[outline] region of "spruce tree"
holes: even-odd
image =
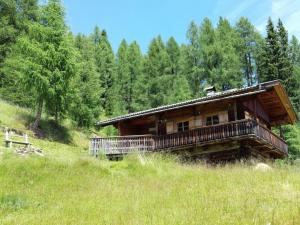
[[[278,79],[279,75],[279,71],[278,66],[279,62],[280,46],[278,35],[276,29],[275,29],[272,21],[270,17],[267,24],[267,36],[265,40],[260,58],[260,74],[259,74],[261,81],[266,81]]]
[[[295,95],[293,93],[294,88],[296,88],[292,86],[297,82],[294,78],[293,73],[293,69],[291,61],[289,55],[289,49],[288,34],[282,23],[282,22],[279,18],[277,28],[278,35],[279,47],[278,71],[278,79],[282,80],[286,88],[289,95],[291,96]]]
[[[290,42],[289,52],[291,63],[295,66],[300,66],[300,45],[298,39],[293,35]]]

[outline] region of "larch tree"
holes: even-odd
[[[126,96],[127,96],[127,108],[128,112],[133,112],[137,109],[135,109],[136,105],[140,100],[140,103],[143,102],[146,95],[147,94],[142,92],[145,90],[145,82],[142,82],[143,76],[143,56],[141,52],[140,48],[137,42],[135,41],[129,45],[127,53],[127,57],[129,68],[128,66],[129,71],[128,92]]]
[[[93,39],[85,36],[81,34],[78,34],[75,39],[75,43],[74,44],[78,51],[77,62],[78,73],[77,74],[76,79],[73,80],[72,89],[73,91],[70,96],[71,103],[70,112],[71,117],[76,121],[78,126],[83,127],[89,127],[95,123],[102,110],[100,102],[100,98],[101,90],[99,81],[100,77],[96,70],[94,54],[94,48]]]
[[[214,74],[213,81],[209,82],[211,84],[215,84],[216,88],[220,90],[229,90],[227,89],[242,87],[243,83],[241,72],[241,64],[237,53],[237,49],[238,37],[236,32],[231,26],[228,20],[220,18],[216,30],[216,41],[214,45],[216,49],[215,51],[219,61],[217,67],[214,68],[213,73]]]
[[[255,84],[257,81],[257,68],[256,64],[255,57],[257,51],[258,45],[257,43],[261,37],[259,33],[255,30],[255,28],[246,17],[241,17],[237,23],[236,25],[236,29],[239,36],[238,46],[238,50],[240,57],[240,58],[242,65],[242,70],[247,86],[251,86]]]
[[[54,115],[57,120],[65,111],[67,106],[66,97],[68,92],[70,81],[75,72],[75,55],[70,41],[68,35],[68,31],[64,21],[64,12],[60,2],[57,0],[49,0],[48,3],[40,8],[39,17],[37,22],[29,21],[27,25],[28,30],[27,34],[21,35],[14,46],[14,50],[5,63],[5,67],[10,73],[15,75],[28,91],[29,93],[33,94],[36,104],[36,115],[32,126],[33,131],[38,129],[44,105],[45,105],[49,113]]]
[[[131,84],[130,83],[129,67],[128,54],[127,55],[128,49],[128,45],[125,39],[123,39],[118,49],[115,60],[115,69],[113,75],[113,79],[112,81],[114,90],[111,97],[113,112],[114,115],[118,115],[123,114],[128,112],[129,104],[129,97],[128,97]]]
[[[96,44],[95,51],[96,69],[99,74],[100,74],[100,78],[99,82],[101,86],[102,91],[103,91],[100,96],[101,100],[101,104],[103,108],[104,108],[107,115],[111,115],[113,112],[112,106],[112,102],[110,100],[113,95],[112,84],[113,75],[114,69],[114,54],[108,39],[106,31],[103,30],[101,33],[101,36],[98,44]]]
[[[27,27],[28,21],[37,21],[38,7],[37,0],[0,0],[0,24],[1,28],[0,35],[0,93],[1,97],[9,101],[20,105],[29,107],[33,105],[33,102],[30,94],[26,94],[24,89],[22,85],[18,85],[17,80],[13,75],[9,73],[5,73],[3,69],[3,63],[8,55],[13,51],[13,46],[21,33],[23,35],[27,33],[28,29]]]
[[[191,24],[190,24],[186,35],[188,40],[188,44],[184,48],[182,53],[184,58],[184,62],[182,65],[182,70],[184,73],[189,83],[191,89],[192,95],[193,96],[199,96],[200,94],[200,83],[203,79],[202,75],[201,56],[200,49],[201,47],[199,35],[199,31],[198,27],[195,22],[191,22]]]
[[[179,67],[180,67],[179,63],[180,57],[180,48],[178,44],[174,38],[175,37],[170,37],[168,41],[166,43],[166,50],[169,57],[169,68],[167,68],[167,73],[174,76],[178,75],[179,71]]]
[[[148,80],[149,85],[148,86],[148,91],[150,103],[150,107],[156,107],[162,105],[166,102],[167,92],[169,81],[167,76],[166,76],[170,61],[164,44],[160,36],[159,36],[151,41],[147,55],[145,59],[144,73]]]

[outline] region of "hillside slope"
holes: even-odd
[[[57,125],[53,120],[46,118],[42,118],[41,123],[41,129],[43,133],[43,138],[36,138],[32,132],[28,128],[29,124],[33,121],[33,114],[30,110],[13,105],[10,104],[0,99],[0,138],[1,142],[0,147],[5,150],[3,141],[4,139],[4,135],[3,130],[6,127],[17,130],[21,132],[29,135],[29,140],[35,147],[40,148],[44,151],[44,153],[50,157],[57,157],[62,158],[61,155],[68,155],[69,158],[75,157],[75,159],[78,155],[87,155],[88,148],[89,144],[89,140],[88,138],[90,134],[82,130],[75,129],[69,120],[64,121],[62,125]]]
[[[145,224],[185,224],[189,225],[198,224],[218,225],[263,224],[276,224],[295,225],[299,224],[300,212],[300,167],[272,165],[273,169],[266,171],[256,170],[251,165],[241,164],[213,167],[202,164],[192,165],[179,163],[176,159],[159,155],[144,156],[140,155],[133,155],[120,162],[115,162],[89,157],[87,153],[88,135],[78,130],[73,130],[68,122],[62,127],[53,127],[52,122],[44,119],[41,125],[45,131],[45,136],[42,140],[34,138],[26,128],[32,112],[10,105],[4,102],[0,102],[0,110],[1,126],[13,127],[28,132],[34,145],[43,148],[45,157],[34,155],[26,157],[22,157],[15,154],[14,149],[8,149],[0,145],[0,224],[28,224],[32,225],[49,224],[122,224],[126,225]],[[1,131],[0,139],[4,137]]]

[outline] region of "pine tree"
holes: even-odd
[[[77,122],[78,126],[83,126],[88,127],[94,124],[99,115],[101,111],[100,102],[100,97],[101,92],[99,80],[99,75],[96,71],[95,61],[94,54],[94,39],[83,36],[85,35],[78,34],[75,39],[75,45],[78,51],[79,51],[77,59],[78,75],[74,80],[72,86],[73,92],[70,97],[71,106],[70,113],[71,117]]]
[[[169,68],[170,63],[168,55],[166,51],[165,46],[160,36],[156,37],[158,38],[152,40],[149,47],[148,53],[145,59],[144,73],[148,80],[149,85],[148,90],[150,105],[152,107],[156,107],[165,104],[167,95],[167,90],[169,86],[170,81],[167,76],[167,68]]]
[[[276,29],[275,29],[272,21],[270,17],[267,26],[267,36],[265,39],[265,43],[264,43],[260,58],[260,77],[261,81],[266,81],[278,79],[279,75],[278,64],[279,62],[280,46]]]
[[[227,19],[220,18],[216,31],[216,40],[215,47],[220,50],[221,56],[219,64],[215,71],[216,77],[215,83],[217,88],[218,87],[222,90],[227,90],[233,88],[241,87],[243,83],[241,74],[240,70],[241,66],[239,58],[237,52],[238,36],[234,29],[230,25]]]
[[[283,25],[281,20],[279,19],[277,27],[279,46],[279,50],[278,71],[278,79],[282,80],[285,87],[289,96],[294,96],[294,93],[293,93],[295,86],[294,86],[297,81],[293,75],[293,68],[289,55],[289,49],[288,34]]]
[[[203,93],[203,88],[207,83],[207,82],[211,85],[216,85],[214,79],[215,81],[217,75],[215,70],[218,68],[221,61],[221,53],[220,49],[216,46],[217,42],[215,29],[213,27],[211,21],[207,18],[205,18],[200,26],[199,37],[201,49],[200,48],[201,68],[201,80],[199,84],[201,87],[201,93]]]
[[[32,127],[35,131],[38,128],[44,105],[50,114],[54,115],[57,120],[65,113],[67,104],[67,94],[69,89],[69,85],[73,74],[75,74],[75,55],[71,43],[67,34],[67,29],[64,22],[64,12],[59,0],[49,0],[48,4],[41,7],[40,18],[39,22],[27,21],[28,33],[21,36],[15,44],[13,54],[5,61],[5,69],[10,73],[15,75],[28,91],[28,92],[34,96],[36,105],[36,116]]]
[[[113,108],[112,103],[110,100],[113,96],[112,81],[114,66],[114,54],[113,52],[110,44],[107,37],[106,31],[102,30],[99,44],[96,45],[95,50],[96,69],[99,74],[100,74],[100,78],[99,82],[103,91],[103,92],[100,96],[101,100],[101,104],[103,108],[104,108],[107,115],[111,115],[113,112]]]
[[[37,19],[38,9],[37,0],[18,0],[20,1],[12,0],[0,0],[0,24],[1,28],[0,37],[0,68],[8,54],[12,51],[12,47],[15,43],[18,37],[22,33],[27,32],[26,24],[28,20],[31,21],[36,21]],[[10,101],[22,103],[24,101],[19,98],[22,98],[22,95],[18,96],[17,94],[11,95],[7,95],[6,93],[19,93],[23,91],[21,89],[17,90],[17,87],[11,87],[16,85],[14,85],[14,80],[11,80],[9,74],[5,74],[2,70],[0,73],[0,91],[5,93],[3,96],[6,96]]]
[[[300,45],[298,39],[293,35],[290,42],[289,52],[291,63],[295,66],[300,66]]]
[[[112,83],[113,84],[112,89],[114,89],[114,93],[113,91],[111,98],[113,110],[113,114],[116,115],[124,114],[128,112],[129,110],[129,99],[130,81],[129,67],[128,56],[128,47],[127,43],[125,39],[123,39],[118,49],[115,61],[115,69],[113,78]]]
[[[179,66],[180,54],[180,50],[179,46],[174,38],[175,37],[170,37],[166,44],[166,50],[169,57],[169,62],[170,67],[166,69],[168,74],[176,76],[179,72]]]
[[[181,75],[178,75],[174,77],[174,78],[172,86],[169,90],[170,90],[170,92],[168,96],[168,103],[174,103],[184,101],[191,99],[192,94],[190,89],[189,84],[185,76]]]
[[[146,95],[147,96],[145,92],[143,92],[145,86],[145,82],[139,82],[143,77],[143,57],[139,46],[137,42],[135,41],[129,45],[127,53],[127,57],[129,65],[129,80],[128,84],[127,103],[127,107],[128,112],[132,112],[136,111],[136,107],[138,107],[138,102],[144,102]],[[147,106],[145,103],[145,106]]]
[[[0,20],[1,30],[2,30],[0,34],[0,62],[1,64],[4,60],[6,56],[10,51],[11,45],[15,42],[17,35],[18,32],[17,27],[17,15],[16,8],[17,6],[15,0],[0,0]]]
[[[296,37],[294,36],[292,36],[292,38],[290,42],[289,52],[290,60],[293,66],[293,75],[295,83],[293,86],[294,90],[293,91],[292,102],[293,102],[296,109],[296,110],[300,111],[300,45]]]
[[[247,86],[251,86],[257,82],[257,68],[255,58],[258,46],[258,42],[260,38],[260,33],[256,32],[255,28],[246,17],[241,17],[236,26],[236,29],[238,33],[239,37],[238,46],[238,50],[242,64],[242,69]]]
[[[199,30],[197,26],[194,22],[191,22],[191,23],[188,29],[187,34],[188,43],[186,47],[183,47],[183,49],[182,53],[184,58],[182,66],[182,70],[184,74],[189,82],[191,88],[192,96],[195,97],[200,95],[200,84],[203,79],[203,71],[201,67],[201,55],[200,48],[201,44],[200,43]]]

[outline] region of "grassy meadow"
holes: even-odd
[[[24,157],[15,154],[15,149],[5,149],[3,141],[0,147],[0,224],[26,224],[30,225],[51,224],[103,224],[122,225],[151,224],[155,225],[164,224],[192,224],[230,225],[253,224],[296,225],[300,224],[300,167],[274,164],[272,170],[268,171],[255,170],[251,163],[240,163],[213,167],[202,163],[194,164],[184,164],[173,158],[160,155],[132,155],[127,157],[122,161],[114,162],[101,158],[96,159],[88,155],[88,137],[91,133],[73,128],[69,121],[58,127],[46,118],[43,118],[42,127],[46,136],[38,140],[27,129],[29,121],[32,117],[31,112],[0,101],[0,125],[25,131],[30,135],[30,140],[34,146],[43,149],[44,157],[33,155]],[[0,131],[0,140],[4,138]]]
[[[181,164],[172,159],[166,159],[161,156],[132,156],[120,162],[113,162],[85,157],[69,160],[59,160],[48,157],[30,157],[24,158],[18,157],[11,153],[5,153],[1,155],[0,172],[0,224],[145,224],[231,224],[300,224],[300,168],[290,167],[275,168],[270,171],[258,171],[249,166],[240,164],[215,167],[211,167],[204,165],[187,165]]]

